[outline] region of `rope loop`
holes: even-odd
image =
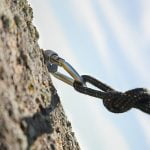
[[[83,75],[82,77],[84,82],[87,83],[87,82],[93,85],[99,89],[101,90],[98,90],[92,89],[85,86],[79,82],[75,80],[73,85],[76,90],[81,93],[92,96],[98,98],[102,99],[103,101],[104,106],[110,111],[114,113],[122,113],[127,111],[131,109],[131,108],[135,108],[139,109],[144,112],[150,114],[150,91],[144,88],[138,88],[134,89],[124,92],[120,92],[115,90],[109,86],[96,79],[92,77],[87,75]]]

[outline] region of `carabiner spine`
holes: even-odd
[[[52,73],[53,76],[58,79],[66,83],[71,86],[73,86],[74,80],[71,78],[59,72],[54,72],[56,73]]]
[[[64,61],[62,64],[62,66],[73,78],[73,79],[82,83],[83,81],[79,74],[77,72],[68,62]]]

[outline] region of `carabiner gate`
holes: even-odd
[[[82,77],[78,74],[78,73],[70,64],[60,57],[59,57],[57,53],[56,53],[51,50],[47,50],[45,51],[44,52],[45,60],[47,65],[48,71],[51,72],[53,76],[62,81],[72,86],[73,86],[74,81],[77,81],[83,84],[84,84]],[[66,71],[70,74],[72,78],[69,77],[57,71],[58,70],[58,66],[63,67],[65,71]]]

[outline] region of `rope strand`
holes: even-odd
[[[98,98],[103,99],[103,103],[106,108],[110,111],[116,113],[122,113],[127,111],[131,109],[131,108],[135,108],[139,109],[144,112],[150,114],[150,92],[146,89],[142,88],[138,88],[134,89],[124,92],[120,92],[115,90],[109,86],[96,79],[92,77],[87,75],[83,75],[82,77],[85,83],[87,82],[91,84],[100,89],[100,91],[96,90],[83,86],[84,85],[77,81],[75,81],[73,85],[76,90],[81,93]]]

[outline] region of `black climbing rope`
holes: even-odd
[[[103,83],[96,79],[90,76],[86,75],[80,76],[76,70],[67,62],[63,59],[59,57],[56,53],[50,50],[45,50],[47,51],[44,51],[45,62],[47,66],[49,72],[50,72],[57,78],[70,85],[74,87],[74,89],[81,93],[102,99],[103,101],[104,106],[110,111],[114,113],[122,113],[127,111],[131,109],[131,108],[135,108],[139,109],[144,112],[150,114],[150,91],[146,89],[142,88],[138,88],[134,89],[124,92],[120,92]],[[72,78],[69,77],[57,71],[58,67],[58,66],[62,67],[70,74]],[[91,89],[86,86],[86,83],[89,83],[101,90],[99,90]]]
[[[116,113],[122,113],[127,111],[131,109],[132,108],[137,108],[141,110],[146,113],[150,114],[150,91],[149,91],[146,89],[142,88],[138,88],[130,90],[125,92],[121,92],[117,91],[105,84],[92,77],[87,75],[80,76],[82,77],[85,83],[87,82],[93,85],[101,90],[101,91],[96,90],[86,87],[81,83],[75,80],[73,85],[76,90],[81,93],[95,97],[102,99],[103,99],[103,103],[106,108],[110,111]]]

